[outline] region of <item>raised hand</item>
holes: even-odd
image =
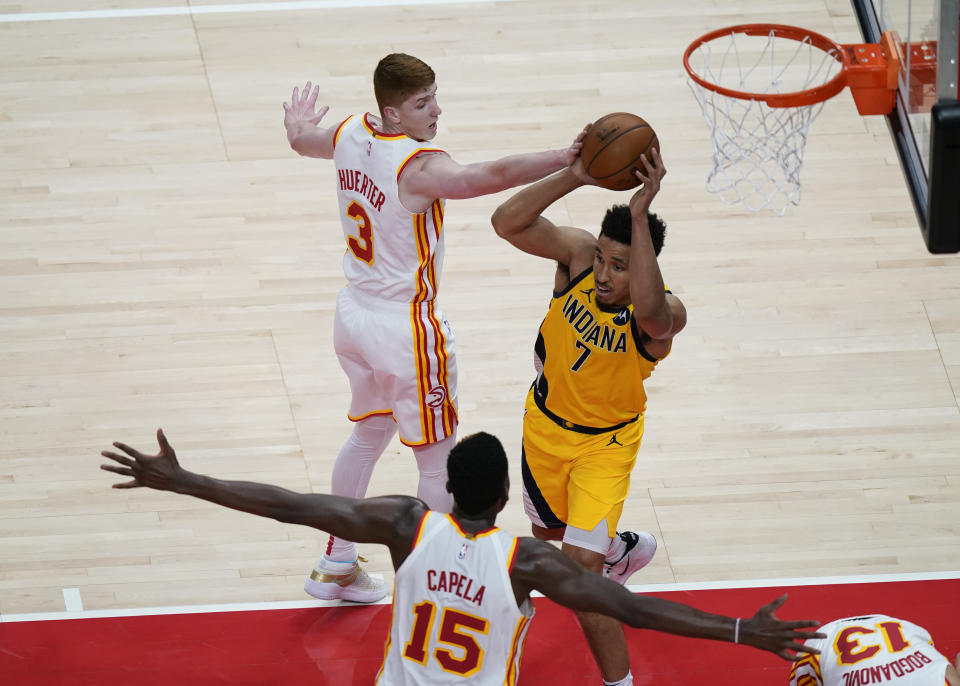
[[[812,629],[819,626],[819,622],[810,620],[782,621],[775,616],[775,611],[785,603],[788,595],[783,595],[760,608],[754,616],[741,622],[739,633],[739,642],[772,652],[789,661],[793,661],[799,658],[799,653],[811,653],[818,654],[819,650],[803,644],[805,640],[816,638],[824,638],[825,634],[809,631],[798,631],[798,629]]]
[[[329,108],[326,104],[315,111],[319,90],[319,86],[312,86],[308,80],[302,92],[298,92],[298,87],[294,87],[290,104],[283,102],[283,108],[285,113],[284,120],[284,125],[288,130],[293,126],[304,123],[316,126],[322,120]]]
[[[157,436],[160,451],[156,456],[145,455],[121,442],[114,442],[113,446],[126,454],[122,455],[111,451],[102,451],[101,455],[122,465],[102,464],[100,469],[125,476],[133,477],[130,481],[114,483],[113,488],[127,488],[148,487],[160,490],[173,490],[177,482],[177,476],[183,471],[180,467],[174,450],[167,441],[162,429],[158,429]]]
[[[566,148],[562,151],[567,165],[569,166],[573,165],[579,160],[579,156],[583,145],[583,141],[590,128],[591,124],[587,124],[576,137],[569,147]]]
[[[651,152],[652,161],[645,154],[640,157],[646,172],[635,170],[635,174],[643,185],[632,195],[629,205],[633,216],[641,215],[645,216],[653,199],[659,191],[662,178],[666,175],[666,170],[658,150],[654,147]]]

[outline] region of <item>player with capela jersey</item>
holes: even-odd
[[[432,512],[421,499],[396,495],[361,500],[323,494],[301,494],[267,484],[222,480],[184,470],[162,431],[158,431],[159,454],[146,455],[120,442],[100,454],[112,461],[100,468],[129,478],[113,488],[146,487],[180,493],[241,511],[285,522],[315,527],[352,540],[387,545],[396,573],[392,619],[377,684],[384,686],[516,685],[527,629],[535,611],[529,595],[535,590],[571,609],[606,613],[634,627],[755,646],[790,660],[813,649],[800,642],[820,635],[804,629],[817,624],[806,620],[780,621],[775,615],[786,595],[763,606],[750,618],[736,618],[702,612],[687,605],[651,596],[639,595],[582,568],[550,544],[530,537],[516,538],[495,526],[496,518],[509,498],[508,460],[499,439],[483,431],[464,438],[452,449],[447,462],[448,486],[454,501],[452,514]]]

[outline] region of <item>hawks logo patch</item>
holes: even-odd
[[[442,386],[436,386],[431,388],[426,397],[426,404],[430,407],[434,408],[441,407],[445,402],[447,395],[446,389]]]

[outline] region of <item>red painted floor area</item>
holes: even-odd
[[[372,607],[339,607],[0,623],[0,684],[7,686],[97,686],[222,685],[323,685],[372,684],[380,662],[390,607],[380,605]],[[814,619],[824,622],[838,617],[880,612],[905,618],[929,628],[940,651],[951,657],[960,651],[960,579],[668,592],[651,594],[733,616],[752,614],[759,606],[787,591],[791,597],[778,614],[785,619]],[[747,647],[627,629],[636,686],[651,684],[708,684],[712,686],[785,685],[789,664],[779,658]],[[560,686],[602,683],[572,613],[543,598],[536,600],[537,614],[530,631],[520,674],[520,684]]]

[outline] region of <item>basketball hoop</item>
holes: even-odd
[[[753,212],[770,209],[782,217],[790,204],[799,204],[801,188],[800,175],[809,126],[822,110],[824,102],[850,85],[860,114],[887,114],[894,108],[900,59],[893,34],[885,34],[882,44],[842,45],[818,33],[791,26],[772,24],[742,24],[712,31],[693,41],[684,53],[683,63],[691,79],[689,83],[710,128],[714,151],[706,187],[727,204],[742,203]]]

